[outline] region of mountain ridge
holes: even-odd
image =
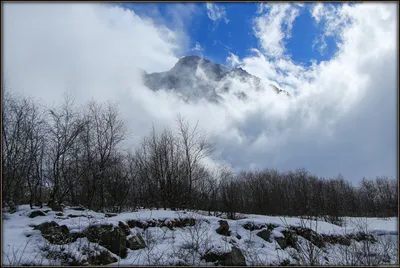
[[[171,69],[165,72],[151,73],[149,74],[143,70],[142,75],[145,86],[154,91],[162,90],[162,89],[175,92],[188,101],[194,101],[204,99],[214,102],[221,102],[223,94],[232,93],[239,99],[246,99],[247,97],[245,86],[257,91],[265,90],[261,83],[261,79],[249,73],[240,67],[231,69],[225,66],[213,62],[203,57],[193,55],[181,57]],[[290,97],[290,93],[270,84],[270,88],[274,90],[277,94],[284,93]],[[232,91],[235,80],[242,84],[236,86],[236,92]]]

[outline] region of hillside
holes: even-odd
[[[306,265],[310,264],[331,265],[358,265],[367,264],[371,265],[397,263],[397,218],[346,218],[344,227],[321,221],[314,221],[301,219],[244,214],[238,220],[229,220],[222,217],[207,216],[201,212],[158,210],[143,210],[118,214],[106,213],[98,213],[79,207],[67,207],[61,212],[56,212],[46,207],[32,210],[28,205],[18,207],[16,213],[3,213],[3,264],[22,265],[140,265],[284,265],[295,264]]]

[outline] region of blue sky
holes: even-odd
[[[213,5],[218,7],[219,11],[224,11],[225,17],[215,20],[210,18],[206,3],[190,4],[152,3],[122,3],[121,6],[132,10],[141,17],[148,17],[157,22],[162,22],[168,27],[172,28],[176,27],[177,13],[172,12],[179,6],[181,10],[195,9],[182,23],[183,29],[190,38],[190,47],[183,54],[194,54],[203,56],[221,64],[226,64],[226,59],[230,52],[242,58],[251,54],[250,49],[255,48],[260,49],[260,44],[254,33],[254,19],[261,14],[257,13],[259,7],[259,3],[214,3]],[[284,37],[283,42],[285,49],[285,56],[289,56],[295,64],[309,66],[312,60],[317,62],[330,60],[335,53],[337,48],[335,37],[330,36],[326,36],[324,41],[326,45],[324,50],[320,51],[319,46],[321,43],[319,37],[323,31],[324,23],[317,24],[311,14],[311,4],[306,4],[302,7],[299,7],[299,13],[293,22],[289,37]],[[192,50],[197,44],[201,46],[201,51]]]

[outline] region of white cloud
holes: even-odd
[[[284,3],[286,4],[261,4],[257,12],[259,14],[267,10],[266,13],[261,15],[254,20],[254,31],[256,36],[260,41],[262,49],[268,57],[278,57],[282,56],[285,50],[284,43],[284,38],[290,38],[293,21],[299,14],[298,8],[299,7]]]
[[[206,5],[208,18],[211,20],[216,22],[220,20],[224,20],[227,25],[229,22],[229,20],[227,18],[227,16],[226,11],[224,6],[219,6],[216,4],[211,3],[207,2]]]
[[[340,27],[335,33],[341,40],[337,54],[329,61],[318,63],[314,62],[310,67],[300,66],[285,55],[283,39],[288,36],[298,8],[280,4],[263,7],[255,21],[261,27],[254,28],[260,41],[261,49],[251,49],[251,55],[242,58],[230,53],[227,60],[262,78],[264,84],[272,83],[297,95],[289,99],[269,91],[256,93],[239,81],[234,81],[234,89],[244,89],[249,95],[249,100],[241,101],[224,94],[225,102],[220,106],[203,101],[193,104],[184,103],[174,94],[163,91],[153,92],[143,86],[134,68],[139,67],[149,72],[166,71],[174,65],[187,45],[188,36],[177,28],[170,29],[152,19],[140,17],[128,10],[96,4],[26,4],[8,3],[3,6],[3,29],[4,39],[3,68],[7,84],[13,90],[41,98],[47,103],[59,100],[65,90],[74,91],[78,101],[83,102],[92,97],[102,100],[113,99],[120,102],[120,108],[129,127],[134,144],[149,132],[153,123],[157,129],[173,124],[177,113],[181,113],[193,123],[199,120],[200,126],[210,133],[217,146],[215,157],[238,168],[276,168],[283,170],[304,167],[319,175],[328,176],[341,172],[346,178],[356,181],[362,177],[385,174],[394,176],[396,172],[396,101],[397,19],[396,6],[387,4],[340,5],[333,13],[322,8],[314,17],[327,24],[326,33],[338,20]]]
[[[229,66],[234,67],[235,67],[241,64],[241,63],[238,56],[230,52],[229,51],[229,56],[227,57],[226,62],[227,62]]]
[[[195,46],[190,50],[194,51],[198,51],[202,52],[204,50],[200,44],[199,42],[196,42]]]
[[[396,44],[396,27],[397,15],[395,6],[386,4],[362,4],[350,6],[345,5],[334,8],[319,4],[314,10],[315,21],[326,21],[325,34],[337,36],[340,40],[338,53],[328,62],[314,63],[311,67],[298,66],[289,59],[283,56],[274,59],[268,58],[270,51],[263,42],[264,53],[242,59],[244,68],[254,74],[292,89],[298,93],[297,97],[292,99],[278,125],[273,124],[275,117],[268,113],[262,114],[250,125],[246,125],[245,129],[254,129],[256,124],[265,124],[260,129],[256,142],[230,149],[226,154],[239,154],[248,161],[248,165],[278,167],[282,169],[306,167],[320,175],[333,175],[341,172],[351,180],[359,180],[363,176],[374,176],[384,174],[396,176],[396,95],[397,89],[395,72],[397,55]],[[273,24],[274,30],[267,27],[256,29],[262,42],[269,33],[279,32],[285,19],[279,18],[279,23]],[[260,15],[261,21],[269,21],[274,19]],[[283,44],[276,50],[284,51]],[[242,148],[248,148],[246,154]]]

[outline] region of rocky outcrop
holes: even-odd
[[[232,247],[232,251],[227,253],[218,254],[213,252],[209,252],[201,258],[203,259],[207,262],[213,262],[217,265],[228,266],[246,266],[246,261],[244,256],[242,252],[236,247]]]
[[[118,228],[119,226],[124,232],[126,236],[129,236],[131,232],[130,227],[124,222],[120,221],[118,224]]]
[[[55,222],[54,221],[50,222],[46,222],[39,225],[33,229],[40,230],[43,237],[51,243],[54,244],[66,244],[72,241],[68,227],[64,225],[60,226]]]
[[[216,232],[221,235],[228,236],[232,235],[231,234],[230,229],[229,231],[229,226],[228,222],[224,220],[220,220],[219,222],[220,226],[216,229]]]
[[[84,232],[89,241],[97,243],[103,246],[109,250],[113,253],[123,258],[125,258],[127,254],[126,245],[126,235],[124,231],[120,227],[116,226],[108,225],[100,225],[98,226],[89,226]]]
[[[132,250],[136,250],[146,248],[146,244],[145,242],[140,234],[136,234],[136,235],[129,237],[127,241],[127,247]]]
[[[291,230],[296,233],[296,235],[300,236],[306,239],[319,248],[321,248],[325,246],[324,240],[322,236],[316,232],[308,228],[296,227],[290,227],[290,231]]]
[[[257,237],[258,236],[264,240],[268,242],[270,242],[270,238],[271,232],[269,230],[265,229],[257,233]]]
[[[145,230],[150,227],[166,227],[170,229],[171,230],[175,228],[181,228],[190,226],[194,226],[196,224],[196,220],[192,218],[180,218],[182,219],[166,220],[151,220],[147,221],[131,220],[127,221],[127,223],[130,228],[134,228],[137,227]]]
[[[40,216],[46,216],[46,213],[40,210],[34,210],[36,211],[32,211],[28,216],[30,218],[34,218]]]
[[[92,255],[90,255],[87,260],[87,261],[89,265],[107,265],[112,263],[117,262],[117,259],[111,255],[108,251],[101,251],[100,254]]]

